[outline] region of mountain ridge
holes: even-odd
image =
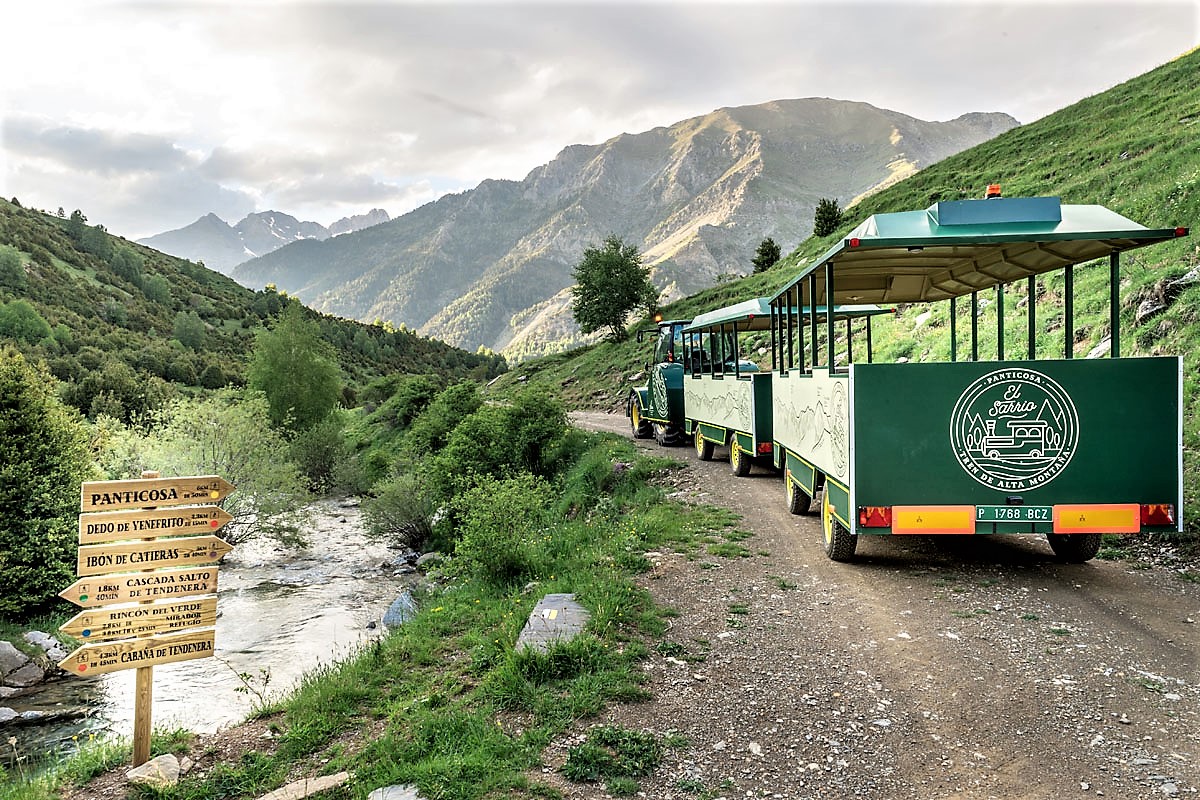
[[[380,226],[333,240],[293,244],[240,265],[232,275],[246,286],[274,284],[321,310],[360,319],[399,322],[466,349],[482,346],[517,357],[551,351],[582,341],[569,315],[571,274],[584,249],[614,232],[640,249],[665,302],[712,285],[724,276],[748,273],[755,246],[768,235],[790,248],[809,234],[814,206],[824,196],[844,202],[1017,125],[1007,114],[976,112],[945,122],[930,122],[863,103],[816,97],[726,108],[640,133],[623,133],[597,145],[571,144],[519,181],[484,180],[474,189],[446,196]]]

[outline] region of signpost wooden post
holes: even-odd
[[[133,766],[139,766],[149,759],[153,686],[153,666],[211,656],[215,646],[218,562],[233,547],[213,534],[233,518],[215,505],[235,488],[217,475],[160,479],[158,472],[144,472],[141,479],[82,483],[77,572],[79,579],[59,595],[84,609],[59,629],[86,642],[58,665],[75,675],[90,676],[136,667]]]

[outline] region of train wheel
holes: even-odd
[[[857,542],[857,536],[850,533],[842,523],[834,516],[832,507],[829,501],[827,488],[823,495],[822,510],[822,524],[825,540],[825,549],[828,557],[832,560],[841,562],[848,561],[854,556]]]
[[[1046,533],[1047,539],[1051,548],[1059,559],[1068,563],[1083,563],[1090,560],[1096,556],[1101,546],[1102,534],[1098,533],[1082,534],[1062,534]]]
[[[752,466],[752,458],[742,451],[738,444],[735,436],[730,443],[730,455],[729,457],[731,470],[735,476],[741,477],[745,477],[750,474]]]
[[[785,475],[785,479],[787,498],[787,506],[790,513],[796,515],[807,515],[811,513],[812,507],[812,497],[792,479],[790,473]]]
[[[641,416],[640,406],[636,398],[632,398],[630,404],[630,416],[632,437],[635,439],[641,439],[650,438],[653,434],[653,426]]]
[[[707,461],[712,460],[714,448],[713,443],[705,439],[702,434],[699,424],[697,424],[694,431],[694,441],[696,452],[700,460]]]

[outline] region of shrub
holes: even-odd
[[[60,402],[55,392],[55,381],[43,367],[31,365],[16,351],[6,347],[0,350],[0,538],[0,615],[21,613],[49,602],[73,580],[80,483],[95,477],[90,455],[88,433],[81,420]]]
[[[344,415],[336,411],[306,430],[296,433],[290,445],[291,458],[306,477],[311,491],[323,494],[338,493],[358,493],[364,489],[362,471],[343,432]]]
[[[464,382],[449,387],[438,394],[424,411],[415,418],[405,437],[404,448],[410,455],[419,456],[439,451],[445,444],[449,433],[466,418],[478,410],[483,403],[475,384]]]
[[[374,496],[363,501],[362,506],[367,532],[371,535],[411,549],[417,549],[430,537],[435,509],[427,488],[419,476],[412,473],[406,473],[382,482],[375,487]]]
[[[499,583],[506,583],[526,577],[533,571],[532,540],[548,523],[552,492],[550,485],[544,479],[528,474],[501,480],[485,478],[476,486],[459,495],[454,502],[460,522],[457,528],[458,536],[455,552],[464,568],[481,578]]]

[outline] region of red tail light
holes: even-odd
[[[1189,229],[1186,227],[1177,227],[1175,230],[1176,237],[1181,237],[1189,235]]]
[[[1142,504],[1140,508],[1141,526],[1163,526],[1175,524],[1175,517],[1173,504]]]
[[[860,246],[861,242],[859,238],[851,238],[849,241],[849,246],[852,248],[856,248]]]
[[[758,444],[757,449],[758,454],[770,454],[773,450],[771,442],[763,442]]]
[[[872,507],[868,506],[859,508],[859,523],[860,527],[874,527],[879,528],[892,526],[892,511],[891,507]]]

